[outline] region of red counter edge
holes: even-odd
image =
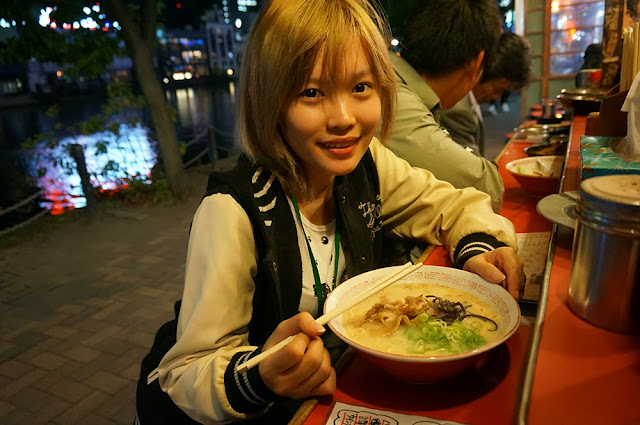
[[[539,299],[534,327],[532,334],[526,362],[525,370],[523,374],[517,404],[515,423],[519,425],[526,425],[531,399],[531,394],[535,369],[544,320],[546,312],[549,290],[550,278],[554,255],[557,232],[557,224],[554,223],[552,228],[550,241],[547,253],[542,286]],[[567,172],[570,163],[571,145],[579,142],[579,137],[584,134],[586,123],[586,117],[574,117],[571,127],[570,136],[564,163],[562,177],[560,184],[559,192],[562,192],[565,187]]]

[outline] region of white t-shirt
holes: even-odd
[[[305,232],[315,259],[320,280],[323,286],[328,286],[327,294],[337,285],[334,278],[335,264],[335,237],[336,219],[325,225],[316,225],[307,220],[301,212],[300,216],[304,227],[304,232],[301,226],[291,200],[287,198],[295,221],[302,264],[302,292],[298,311],[306,311],[318,318],[324,312],[317,313],[318,303],[315,288],[315,282],[310,257],[305,239]],[[342,243],[339,250],[338,269],[338,277],[343,275],[345,267],[345,261]]]

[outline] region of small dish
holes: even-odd
[[[575,228],[576,221],[575,210],[575,205],[578,198],[578,191],[570,191],[557,194],[553,194],[545,197],[538,202],[536,208],[539,214],[545,218],[557,224],[571,229]]]
[[[548,143],[535,144],[531,146],[523,149],[524,153],[530,156],[550,156],[565,155],[567,149],[568,143],[568,139],[555,139],[559,141],[551,141]]]

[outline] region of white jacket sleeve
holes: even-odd
[[[447,246],[452,256],[460,240],[467,235],[478,233],[488,234],[517,250],[517,243],[513,224],[505,218],[494,213],[491,206],[491,197],[485,193],[473,188],[456,189],[449,183],[436,179],[431,172],[421,168],[413,167],[386,148],[375,137],[370,147],[379,174],[382,209],[383,226],[391,228],[394,235],[415,239],[434,244]]]
[[[224,376],[225,370],[232,356],[239,351],[254,351],[256,347],[248,346],[248,326],[252,313],[252,301],[255,288],[253,279],[257,272],[257,256],[251,223],[245,212],[229,194],[215,194],[204,199],[197,210],[192,225],[188,247],[184,290],[178,324],[177,342],[161,361],[158,371],[161,388],[169,394],[173,401],[192,418],[204,424],[210,424],[231,419],[241,419],[247,416],[233,410],[225,393]]]

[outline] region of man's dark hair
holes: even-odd
[[[485,62],[485,65],[481,81],[486,81],[499,78],[504,78],[514,83],[519,87],[525,87],[529,82],[531,71],[531,55],[529,43],[523,38],[511,32],[504,32],[500,37],[495,54],[489,62]]]
[[[501,20],[496,0],[418,0],[412,15],[404,31],[402,56],[416,71],[435,77],[447,74],[458,69],[477,56],[481,51],[485,50],[485,62],[493,55],[501,30]]]

